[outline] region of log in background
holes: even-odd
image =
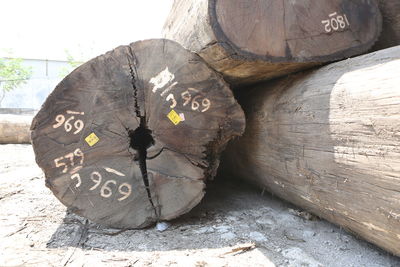
[[[245,111],[247,121],[245,134],[240,138],[232,142],[224,153],[222,168],[226,174],[236,176],[257,183],[274,194],[314,213],[351,231],[369,241],[399,256],[400,252],[400,59],[400,46],[388,49],[329,65],[315,71],[299,74],[270,83],[266,83],[244,92],[238,98]]]
[[[0,144],[30,144],[31,141],[30,136],[30,132],[29,130],[33,115],[27,115],[21,116],[23,115],[7,114],[0,114]]]

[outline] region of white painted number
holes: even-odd
[[[322,20],[321,22],[324,26],[325,31],[329,33],[329,32],[342,30],[350,26],[350,24],[347,18],[346,14],[340,15],[337,14],[337,12],[333,12],[335,13],[330,14],[328,19],[326,20]]]
[[[81,183],[82,183],[81,178],[79,174],[80,173],[76,173],[72,175],[71,178],[72,179],[76,179],[77,181],[76,185],[75,186],[76,188],[80,187]]]
[[[121,196],[116,200],[121,201],[127,199],[131,195],[132,191],[132,186],[127,183],[123,183],[118,186],[118,182],[115,180],[108,180],[103,183],[103,178],[99,171],[93,171],[90,175],[90,179],[94,184],[89,188],[90,192],[100,187],[100,191],[100,196],[104,198],[110,198],[113,194],[113,187],[117,188],[118,192]],[[77,179],[77,183],[74,187],[79,187],[82,183],[80,175],[77,173],[71,176],[71,179]],[[109,168],[104,166],[107,172],[115,174],[119,176],[124,176],[126,175],[114,169]]]
[[[107,185],[112,184],[116,185],[117,184],[115,180],[109,180],[105,182],[101,188],[100,193],[101,196],[105,198],[109,198],[112,194],[112,189]]]
[[[166,101],[172,101],[172,104],[170,106],[171,109],[176,107],[177,103],[177,101],[175,99],[173,94],[169,94],[167,98],[166,97]]]
[[[70,118],[65,121],[64,127],[66,132],[70,132],[72,129],[72,124],[71,126],[70,121],[74,119],[76,117],[72,116]]]
[[[165,99],[166,102],[170,102],[170,109],[175,108],[178,104],[179,99],[175,98],[174,94],[171,92],[178,83],[179,82],[173,82],[175,78],[174,74],[169,71],[168,67],[167,67],[157,75],[149,80],[154,85],[152,91],[154,94],[160,89],[167,87],[160,94],[161,97],[165,97],[166,94],[167,96]],[[193,88],[189,88],[180,94],[183,102],[181,106],[187,106],[189,103],[192,110],[195,111],[206,112],[211,106],[211,101],[207,98],[201,95],[197,89]]]
[[[81,164],[83,164],[84,158],[84,153],[80,150],[82,149],[77,148],[79,149],[77,149],[74,151],[74,155],[81,158],[80,163]]]
[[[73,134],[78,134],[84,127],[84,123],[83,121],[79,119],[75,120],[75,116],[70,116],[67,120],[64,115],[60,114],[58,114],[55,119],[56,123],[53,126],[54,129],[61,127],[64,123],[64,129],[67,133],[74,129]],[[79,112],[67,110],[67,114],[84,115],[84,112]]]
[[[70,167],[76,166],[74,165],[77,163],[78,163],[78,165],[82,165],[84,161],[84,153],[79,148],[74,151],[74,152],[66,154],[67,155],[54,159],[54,163],[56,168],[63,167],[62,173],[67,173]],[[81,159],[77,162],[76,161],[77,157]]]
[[[206,111],[211,107],[211,103],[209,99],[205,98],[202,100],[202,105],[204,108],[205,109],[201,110],[201,112],[205,112]]]
[[[204,98],[200,95],[198,95],[193,98],[190,92],[191,91],[196,93],[199,90],[192,88],[188,88],[188,90],[183,92],[181,95],[181,96],[184,101],[183,106],[185,106],[191,103],[191,109],[195,111],[198,110],[201,112],[205,112],[206,111],[210,108],[211,104],[211,102],[208,98]],[[198,101],[198,99],[202,99],[201,104],[202,108],[200,110],[200,104]]]
[[[118,188],[118,190],[121,195],[123,195],[122,197],[118,198],[118,201],[121,201],[129,197],[131,193],[132,189],[131,185],[127,183],[125,183],[121,184]],[[123,190],[121,189],[126,188],[126,191]]]
[[[95,184],[90,188],[88,189],[91,191],[95,190],[101,183],[102,179],[102,177],[100,173],[96,171],[91,173],[90,178]]]
[[[68,166],[63,162],[59,162],[64,159],[64,157],[60,157],[55,159],[54,160],[55,166],[56,168],[63,167],[64,165],[64,170],[63,168],[62,173],[66,173],[68,169]]]
[[[61,126],[65,121],[65,119],[64,115],[63,115],[60,114],[56,116],[55,120],[57,123],[53,125],[53,128],[57,128]]]

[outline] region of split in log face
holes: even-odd
[[[275,62],[293,60],[297,62],[323,61],[329,61],[351,55],[356,51],[363,48],[368,49],[375,42],[379,32],[376,21],[379,14],[375,4],[371,1],[319,1],[303,0],[297,1],[253,0],[249,1],[231,0],[210,0],[210,17],[215,33],[220,39],[222,44],[228,44],[223,47],[236,54],[256,59],[261,58]]]
[[[117,228],[138,228],[147,226],[156,221],[172,219],[192,209],[204,196],[205,180],[214,176],[219,163],[219,154],[230,139],[241,134],[244,129],[244,114],[226,83],[195,54],[191,53],[172,41],[160,39],[137,42],[130,45],[119,47],[82,65],[65,78],[54,90],[32,122],[32,141],[38,165],[45,171],[46,184],[60,201],[74,212],[101,224]]]

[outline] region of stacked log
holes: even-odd
[[[365,52],[375,43],[381,30],[381,18],[377,3],[373,0],[354,1],[344,0],[313,0],[287,1],[255,0],[248,1],[232,0],[175,0],[170,14],[164,27],[164,37],[174,40],[203,57],[211,67],[223,74],[227,81],[235,86],[270,79],[308,68],[327,62],[341,59]]]
[[[244,129],[244,114],[229,88],[220,75],[211,70],[199,56],[184,49],[176,42],[161,39],[143,41],[119,47],[82,65],[65,78],[50,95],[32,122],[32,141],[37,163],[44,171],[47,185],[58,199],[72,211],[103,225],[126,229],[145,227],[159,220],[170,220],[188,211],[198,204],[204,195],[205,181],[213,177],[219,164],[219,154],[230,139],[241,134]]]
[[[240,95],[241,103],[245,111],[247,122],[245,134],[229,146],[224,154],[225,173],[255,182],[281,198],[285,199],[349,230],[377,245],[399,256],[400,254],[400,76],[400,46],[329,65],[318,70],[292,76],[270,83],[262,84]]]
[[[0,144],[30,144],[30,133],[29,129],[33,116],[27,115],[21,116],[23,115],[7,114],[0,114]]]
[[[381,11],[383,20],[382,31],[381,36],[380,34],[379,40],[373,49],[378,50],[400,45],[400,0],[379,0],[379,7]]]

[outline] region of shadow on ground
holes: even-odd
[[[395,266],[400,263],[399,259],[368,243],[357,239],[339,228],[306,212],[298,210],[290,204],[285,202],[242,181],[217,177],[216,181],[209,183],[206,195],[202,202],[189,213],[171,222],[169,228],[163,232],[159,232],[153,227],[145,229],[120,231],[102,227],[87,220],[67,212],[63,222],[52,236],[47,245],[48,248],[73,247],[78,247],[84,250],[152,252],[169,251],[178,251],[227,248],[251,243],[266,258],[278,265],[283,264],[309,264],[305,266],[343,266],[352,261],[357,266]]]
[[[217,178],[216,181],[210,182],[205,196],[201,203],[190,212],[171,222],[169,228],[163,232],[157,231],[154,226],[139,230],[120,230],[103,227],[67,211],[62,223],[47,243],[47,248],[56,248],[74,246],[88,249],[150,251],[183,250],[190,249],[217,248],[229,246],[242,242],[249,242],[250,240],[235,233],[235,229],[249,227],[249,223],[253,222],[254,230],[259,228],[267,231],[271,229],[253,221],[259,217],[263,217],[262,210],[272,223],[276,223],[273,214],[268,215],[270,211],[279,212],[287,212],[287,205],[267,194],[262,195],[260,190],[250,185],[240,181]],[[258,210],[255,218],[255,210]]]

